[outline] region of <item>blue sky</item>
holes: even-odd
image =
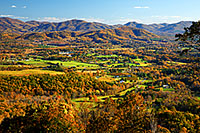
[[[154,23],[173,23],[181,21],[198,21],[200,18],[200,10],[199,6],[200,4],[200,0],[0,0],[0,17],[9,17],[19,19],[24,21],[33,20],[46,21],[57,22],[64,21],[72,19],[80,19],[92,22],[99,22],[109,24],[123,24],[128,22],[135,21],[141,23],[151,24]]]

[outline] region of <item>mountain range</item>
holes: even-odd
[[[184,32],[184,27],[189,27],[192,23],[192,21],[182,21],[177,23],[171,24],[164,23],[158,24],[149,24],[151,25],[142,24],[134,22],[130,22],[125,24],[126,26],[138,28],[144,29],[155,34],[163,36],[175,36],[175,34],[182,33]]]
[[[183,33],[184,31],[184,27],[189,27],[192,23],[192,21],[182,21],[177,23],[171,24],[164,23],[160,24],[148,24],[150,25],[134,22],[130,22],[123,25],[119,24],[120,25],[109,25],[101,23],[93,22],[89,22],[82,20],[72,20],[61,22],[55,23],[57,22],[48,22],[30,21],[24,22],[20,20],[6,17],[1,17],[0,20],[0,33],[4,32],[9,33],[16,33],[20,34],[32,32],[43,32],[62,31],[66,30],[69,31],[78,31],[84,33],[92,31],[95,31],[109,29],[116,29],[120,27],[124,27],[124,26],[136,28],[143,29],[155,34],[162,36],[169,36],[173,37],[178,33]]]
[[[105,24],[94,22],[88,22],[81,20],[73,20],[56,23],[52,22],[46,22],[30,21],[24,22],[20,20],[6,17],[2,17],[1,19],[0,17],[0,32],[9,32],[18,33],[33,32],[37,32],[56,31],[61,31],[65,30],[72,31],[78,31],[83,32],[99,30],[108,29],[113,29],[118,27]]]
[[[143,29],[135,28],[134,27],[122,26],[122,27],[111,29],[97,30],[85,32],[75,31],[64,30],[62,31],[56,31],[36,32],[28,32],[23,34],[13,33],[1,33],[0,36],[0,40],[14,39],[19,40],[28,40],[37,41],[35,40],[44,41],[49,41],[58,40],[63,41],[66,43],[70,42],[69,43],[73,42],[76,43],[83,42],[106,43],[111,42],[109,43],[116,44],[126,42],[131,40],[135,42],[136,43],[144,43],[154,39],[158,40],[162,40],[159,35],[154,34]]]

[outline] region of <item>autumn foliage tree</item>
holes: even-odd
[[[196,22],[193,22],[191,26],[189,27],[184,28],[185,30],[186,31],[182,34],[176,34],[175,38],[176,37],[177,39],[175,40],[180,41],[182,47],[186,48],[187,49],[183,49],[181,52],[181,54],[187,53],[190,49],[195,49],[199,51],[200,51],[200,21]]]
[[[41,103],[35,102],[31,104],[24,109],[25,110],[25,114],[20,116],[15,116],[12,118],[5,118],[1,124],[0,127],[0,132],[51,132],[65,132],[80,131],[84,128],[78,123],[79,117],[76,111],[71,104],[68,103],[68,104],[63,101],[57,100],[51,100],[49,101],[43,102]]]

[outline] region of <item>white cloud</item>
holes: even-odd
[[[67,18],[53,17],[44,17],[42,18],[38,18],[38,21],[42,21],[55,22],[60,22],[74,19],[87,21],[88,22],[96,22],[103,23],[104,21],[104,19],[96,18],[77,18],[79,17],[71,18]]]
[[[65,21],[70,19],[65,18],[53,17],[44,17],[42,18],[38,18],[38,21],[43,21],[56,22]]]
[[[84,20],[90,22],[95,22],[104,23],[106,21],[104,19],[96,18],[74,18],[77,19]]]
[[[0,17],[13,17],[13,15],[0,15]]]
[[[137,22],[139,22],[137,23],[143,22],[139,19],[125,18],[119,18],[121,19],[117,19],[105,21],[106,24],[112,24],[110,25],[115,24],[125,24],[129,22],[134,22],[132,21]]]
[[[168,15],[164,16],[156,15],[154,16],[144,17],[140,20],[142,20],[141,22],[145,24],[161,23],[176,23],[182,21],[193,21],[193,19],[189,17],[175,15],[169,16],[171,15],[167,16]]]
[[[151,16],[152,18],[165,19],[178,19],[182,17],[180,16]]]
[[[121,17],[118,19],[109,20],[98,18],[88,17],[90,18],[81,18],[77,17],[73,18],[67,18],[51,17],[41,17],[36,19],[38,20],[36,21],[41,21],[45,22],[43,21],[52,22],[61,22],[71,20],[73,19],[82,20],[89,22],[95,22],[107,24],[113,25],[116,24],[124,24],[130,22],[135,21],[139,23],[142,22],[140,19],[129,18]]]
[[[10,7],[15,8],[16,8],[16,5],[13,5]]]
[[[16,16],[15,16],[12,18],[19,19],[28,19],[29,17]]]
[[[10,15],[0,15],[0,17],[8,17],[16,19],[29,19],[29,17],[18,16]]]
[[[142,6],[144,7],[140,6],[136,6],[133,8],[140,9],[148,9],[150,7],[146,6]]]
[[[84,20],[88,22],[97,22],[107,24],[113,25],[116,24],[124,24],[130,22],[134,22],[132,21],[139,23],[149,24],[156,23],[175,23],[180,21],[191,20],[192,20],[191,18],[187,17],[178,16],[174,15],[175,16],[153,16],[137,18],[135,17],[121,17],[114,19],[108,19],[96,18],[90,17],[86,18],[76,17],[72,18],[56,17],[42,17],[35,19],[38,21],[56,22],[61,22],[70,20],[75,19],[80,20]],[[28,19],[28,17],[17,17],[23,19]]]
[[[22,8],[27,8],[27,6],[23,6]]]

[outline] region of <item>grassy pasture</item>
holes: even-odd
[[[163,88],[163,91],[174,91],[174,89],[172,88]]]
[[[27,60],[21,61],[20,62],[25,64],[27,65],[38,66],[44,67],[49,65],[42,60],[36,60],[30,59],[32,60],[29,60],[25,61]]]
[[[186,65],[187,63],[180,62],[168,61],[166,61],[170,64],[174,64],[181,65]]]
[[[120,96],[124,96],[128,91],[132,91],[135,90],[135,87],[130,87],[132,88],[129,88],[125,90],[120,92],[119,94]]]
[[[82,67],[97,67],[99,66],[95,64],[83,63],[75,61],[70,61],[66,62],[57,60],[54,61],[50,60],[29,60],[27,61],[19,61],[21,62],[28,65],[38,66],[42,66],[42,67],[50,65],[48,63],[48,62],[51,63],[55,64],[59,63],[60,64],[62,63],[63,66],[70,67],[76,66],[77,68],[77,66]]]
[[[119,56],[117,55],[100,55],[95,57],[104,58],[117,57]]]
[[[97,80],[102,81],[111,82],[116,81],[116,79],[111,77],[111,76],[106,75],[106,76],[101,77]]]

